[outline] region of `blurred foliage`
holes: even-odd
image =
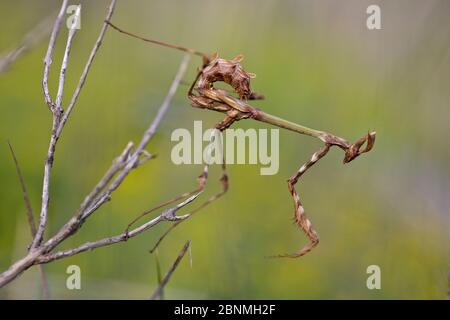
[[[446,297],[449,261],[450,155],[448,142],[450,111],[449,1],[375,1],[382,6],[382,30],[370,31],[365,27],[366,7],[374,1],[205,1],[119,1],[112,21],[132,32],[208,52],[218,51],[226,59],[241,53],[245,55],[244,67],[258,75],[252,87],[267,97],[256,105],[264,110],[314,128],[332,131],[353,141],[370,129],[378,130],[376,149],[347,166],[341,164],[343,153],[336,149],[299,182],[299,192],[322,241],[315,251],[297,260],[271,260],[263,256],[293,251],[307,242],[304,234],[291,224],[293,209],[285,180],[319,147],[318,141],[286,131],[280,134],[280,172],[275,176],[261,176],[256,165],[234,165],[229,168],[231,189],[227,195],[176,229],[159,249],[163,271],[170,266],[183,242],[192,239],[193,267],[186,260],[181,263],[166,290],[166,298],[231,298],[341,299],[354,298],[383,299],[425,299]],[[58,145],[52,179],[49,235],[64,223],[128,141],[136,141],[152,119],[166,93],[182,56],[179,52],[147,44],[109,30],[76,107]],[[25,253],[30,237],[18,181],[6,141],[11,140],[22,166],[35,211],[39,210],[42,173],[52,119],[41,94],[42,61],[47,45],[45,41],[17,61],[8,72],[0,75],[0,266],[2,270]],[[109,202],[79,232],[62,245],[66,248],[121,232],[132,218],[147,208],[193,187],[202,166],[175,166],[170,160],[170,134],[174,128],[192,128],[194,119],[213,125],[221,115],[190,108],[185,96],[188,86],[181,86],[174,103],[148,150],[159,156],[131,174]],[[54,298],[146,298],[157,284],[155,261],[148,251],[168,225],[163,224],[128,242],[100,249],[46,265]],[[33,26],[59,8],[59,1],[1,1],[0,6],[0,53],[12,49]],[[73,90],[101,26],[108,1],[83,1],[81,30],[77,33],[68,71],[66,92]],[[34,268],[0,291],[1,298],[39,298],[38,270]],[[82,291],[65,290],[65,269],[75,263],[82,269]],[[366,268],[373,263],[382,269],[382,290],[366,289]],[[56,92],[57,75],[65,41],[65,28],[58,41],[50,79],[52,93]],[[205,198],[219,189],[219,168],[213,168]],[[193,79],[198,62],[194,57],[185,81]],[[236,127],[266,127],[246,120]]]

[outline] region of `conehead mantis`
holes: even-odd
[[[202,58],[202,65],[189,89],[187,96],[193,107],[224,113],[225,117],[213,127],[221,132],[227,129],[235,122],[246,119],[251,119],[269,124],[301,134],[310,136],[319,139],[324,145],[311,156],[310,160],[303,164],[294,175],[288,179],[288,188],[294,202],[294,220],[298,227],[304,231],[310,242],[295,253],[278,255],[273,257],[285,257],[296,258],[304,255],[313,249],[319,243],[319,237],[307,216],[295,186],[301,176],[329,152],[331,147],[336,146],[344,151],[343,163],[349,163],[360,155],[369,151],[374,147],[376,132],[370,132],[351,144],[344,139],[328,132],[313,129],[269,114],[249,104],[248,101],[261,99],[265,97],[251,90],[250,81],[255,75],[245,70],[241,64],[243,57],[240,55],[230,60],[220,58],[217,53],[210,55],[191,49],[139,36],[119,28],[110,22],[106,21],[111,27],[119,32],[143,41],[186,52]],[[206,164],[198,179],[198,187],[192,191],[184,193],[145,212],[129,224],[127,230],[141,217],[181,199],[200,193],[204,190],[208,177],[208,165]],[[222,176],[220,180],[222,184],[222,191],[208,199],[190,212],[191,215],[224,195],[229,187],[225,161],[222,161]],[[151,251],[153,252],[169,232],[184,220],[176,220],[162,236]],[[230,86],[236,96],[227,91],[213,87],[215,82],[223,82]]]

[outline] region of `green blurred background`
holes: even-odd
[[[276,176],[260,176],[258,165],[233,165],[229,167],[231,189],[227,195],[176,229],[161,246],[159,254],[163,273],[168,269],[186,240],[192,239],[192,269],[184,259],[165,290],[167,298],[241,299],[246,298],[301,299],[442,299],[447,297],[449,259],[450,157],[448,138],[450,83],[450,1],[203,1],[133,1],[118,1],[112,21],[132,32],[231,58],[242,52],[246,69],[257,74],[252,87],[267,98],[254,104],[271,113],[314,128],[331,131],[353,141],[372,128],[378,132],[375,150],[343,167],[341,150],[334,150],[300,182],[298,188],[308,213],[322,240],[313,252],[299,259],[263,259],[268,255],[295,251],[308,240],[292,223],[293,207],[285,180],[320,146],[319,141],[280,130],[280,170]],[[67,220],[128,141],[138,141],[165,96],[183,55],[179,52],[147,44],[109,30],[59,144],[52,177],[49,234],[53,233]],[[6,142],[10,139],[21,163],[35,212],[39,211],[43,169],[52,119],[43,99],[41,81],[48,36],[0,76],[0,270],[25,254],[31,239],[17,176]],[[201,170],[201,165],[175,165],[170,161],[171,133],[175,128],[192,128],[194,120],[204,120],[204,126],[213,125],[222,115],[191,108],[185,96],[188,86],[180,86],[175,101],[148,149],[159,156],[131,174],[107,204],[60,248],[65,248],[118,233],[140,212],[195,186],[195,179]],[[157,285],[155,259],[147,251],[169,225],[164,223],[129,241],[45,265],[53,298],[147,298]],[[60,1],[1,1],[0,6],[0,54],[17,46],[21,38],[42,20],[58,11]],[[68,71],[65,105],[77,82],[102,23],[109,1],[82,1],[81,26],[75,40]],[[38,268],[33,268],[0,291],[0,298],[40,298]],[[82,269],[82,290],[68,291],[65,286],[67,266],[77,263]],[[54,96],[67,31],[65,27],[58,40],[50,81]],[[376,3],[382,9],[382,30],[369,31],[366,27],[366,6]],[[366,268],[373,264],[380,265],[382,290],[368,290]],[[204,198],[220,190],[218,166],[211,168],[211,179]],[[194,57],[184,80],[191,81],[200,62]],[[242,128],[267,128],[249,120],[235,125]]]

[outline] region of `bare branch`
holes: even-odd
[[[130,157],[131,151],[132,153],[133,143],[129,142],[123,151],[113,162],[111,166],[104,175],[103,177],[97,184],[85,199],[81,205],[78,212],[84,212],[88,206],[90,206],[95,199],[98,195],[108,184],[112,179],[127,163]]]
[[[42,194],[42,200],[39,224],[36,234],[33,240],[32,247],[38,246],[42,241],[47,223],[48,217],[50,178],[53,165],[54,154],[56,149],[56,145],[59,138],[57,131],[63,111],[61,104],[66,72],[71,48],[75,33],[77,29],[73,28],[69,30],[66,47],[62,63],[58,87],[58,91],[56,101],[52,111],[53,115],[53,126],[46,160],[44,170],[44,174]]]
[[[42,84],[44,93],[44,98],[53,115],[52,131],[48,149],[47,156],[44,167],[44,173],[42,193],[42,201],[39,222],[37,230],[31,245],[31,249],[37,247],[42,241],[46,226],[49,201],[49,190],[50,178],[56,144],[58,139],[56,132],[62,110],[60,105],[58,108],[51,99],[48,88],[48,79],[52,58],[57,36],[61,28],[68,1],[64,0],[62,4],[60,11],[54,25],[49,44],[46,56],[44,60],[44,71]],[[67,61],[68,58],[68,47],[70,50],[70,45],[73,34],[69,32],[68,45],[64,56]],[[67,62],[63,63],[61,73],[63,72],[64,66]],[[61,77],[59,87],[62,88]],[[64,83],[64,77],[62,81]]]
[[[63,241],[82,225],[86,219],[105,203],[111,199],[112,193],[116,190],[131,171],[138,166],[141,161],[139,155],[144,154],[148,159],[149,157],[144,149],[150,141],[160,124],[170,105],[189,63],[189,55],[185,55],[170,88],[168,93],[160,107],[156,116],[144,134],[136,150],[130,154],[132,145],[130,143],[122,154],[108,171],[104,177],[85,200],[73,218],[63,226],[57,234],[53,238],[49,240],[53,248]],[[131,232],[126,231],[113,239],[104,239],[95,244],[102,246],[126,240],[126,236],[131,237],[138,235]],[[197,193],[192,197],[187,200],[194,199],[201,193]],[[183,206],[191,201],[185,201]],[[137,227],[134,232],[141,230]],[[102,192],[99,191],[104,188],[106,189]],[[161,222],[156,220],[155,224]],[[154,226],[151,223],[148,227]],[[114,180],[108,184],[111,179]],[[112,178],[116,175],[115,179]]]
[[[54,25],[47,52],[44,62],[44,73],[42,82],[45,100],[53,114],[53,126],[46,160],[44,168],[44,173],[41,210],[39,224],[37,231],[29,251],[27,255],[17,261],[7,270],[0,275],[0,287],[15,279],[19,275],[33,265],[39,256],[52,250],[57,243],[60,243],[53,240],[41,245],[47,221],[49,198],[49,186],[50,176],[56,145],[67,117],[67,112],[64,116],[65,122],[61,121],[63,115],[62,110],[57,110],[49,95],[48,86],[48,78],[52,57],[57,35],[60,31],[65,11],[66,11],[68,1],[64,0],[57,18]],[[106,21],[95,44],[70,104],[68,109],[72,109],[78,95],[85,81],[87,74],[104,36],[107,26]],[[116,0],[112,0],[109,7],[106,19],[110,19],[114,10]],[[61,86],[61,76],[60,78],[60,88]],[[71,43],[70,39],[67,43]],[[70,234],[74,230],[70,230]],[[68,52],[67,45],[66,52]]]
[[[65,73],[72,41],[76,29],[72,27],[69,31],[67,43],[61,70],[58,91],[57,104],[50,103],[53,114],[53,127],[48,150],[47,157],[44,169],[44,173],[41,210],[39,224],[36,235],[32,243],[33,248],[39,246],[42,241],[46,226],[48,217],[49,195],[50,176],[53,164],[53,160],[57,142],[61,134],[70,113],[73,108],[85,81],[91,65],[100,46],[106,31],[108,25],[105,21],[82,74],[71,101],[65,113],[64,114],[61,106],[63,89],[65,78]],[[56,36],[61,26],[62,17],[58,16],[49,46],[45,62],[44,78],[43,83],[45,83],[44,90],[44,95],[46,99],[50,98],[46,93],[48,90],[48,73],[55,40],[56,42]],[[106,20],[110,19],[114,11],[116,0],[112,0],[106,16]],[[60,13],[64,14],[67,4],[65,0],[61,9]]]
[[[92,242],[88,242],[75,248],[62,251],[51,254],[43,255],[36,260],[37,263],[46,263],[78,254],[87,251],[91,251],[97,248],[106,246],[125,241],[140,234],[163,221],[180,221],[188,218],[189,214],[178,216],[177,217],[176,212],[196,199],[200,194],[199,192],[176,206],[168,209],[163,212],[158,216],[136,228],[128,232],[124,232],[116,236],[106,238]]]
[[[159,126],[169,107],[189,63],[189,55],[185,55],[181,63],[174,80],[170,88],[168,93],[158,111],[156,116],[144,134],[138,146],[128,160],[127,164],[125,166],[118,174],[118,175],[106,189],[104,193],[100,196],[93,206],[98,207],[100,206],[110,199],[111,194],[117,189],[132,169],[138,166],[140,162],[140,157],[145,151],[144,149],[148,144]],[[89,216],[93,211],[88,209],[87,211],[83,213],[83,219]]]
[[[108,27],[108,22],[111,18],[114,12],[116,0],[112,0],[109,6],[107,14],[101,30],[92,50],[89,57],[72,97],[66,111],[62,117],[61,122],[59,126],[57,131],[57,135],[59,136],[67,121],[74,107],[80,93],[85,83],[88,74],[98,51],[101,45],[107,29]]]
[[[199,196],[201,192],[197,193],[173,208],[167,209],[155,218],[134,229],[129,232],[124,232],[116,236],[106,238],[93,242],[88,242],[76,248],[51,254],[51,252],[55,247],[80,229],[85,220],[103,204],[110,199],[112,192],[118,188],[130,171],[137,167],[145,160],[152,157],[144,149],[151,139],[167,111],[175,94],[177,88],[187,68],[189,57],[185,56],[182,61],[174,80],[167,95],[159,109],[157,115],[143,135],[138,147],[135,151],[131,150],[133,146],[130,142],[119,157],[115,159],[112,165],[101,179],[85,199],[75,215],[64,225],[60,229],[56,234],[44,243],[36,247],[31,249],[27,255],[13,264],[10,268],[0,275],[0,287],[10,282],[23,272],[33,265],[45,263],[90,250],[120,242],[125,241],[142,233],[162,221],[179,221],[189,217],[189,215],[176,216],[176,212],[191,202]]]
[[[67,68],[70,53],[75,34],[77,30],[74,26],[69,29],[66,47],[62,62],[60,74],[57,94],[56,101],[56,108],[61,111],[62,109],[62,102],[64,87]],[[75,15],[76,19],[79,19],[80,13],[80,6],[78,6]]]
[[[68,1],[65,0],[62,4],[60,11],[54,25],[47,52],[44,62],[43,87],[45,101],[52,112],[53,118],[53,125],[45,164],[42,194],[42,200],[39,224],[35,232],[34,238],[27,255],[13,264],[10,268],[0,275],[0,287],[13,280],[24,271],[33,265],[56,259],[99,247],[119,242],[124,241],[141,233],[162,221],[178,221],[186,218],[190,215],[176,216],[176,211],[180,209],[195,199],[201,192],[197,193],[175,207],[166,210],[157,217],[138,227],[129,232],[125,232],[120,235],[85,244],[77,248],[51,255],[50,252],[59,244],[77,231],[89,216],[111,198],[111,194],[117,189],[132,170],[153,157],[145,149],[166,113],[187,68],[189,57],[185,56],[167,95],[158,111],[156,116],[144,134],[136,150],[132,150],[133,144],[129,143],[125,149],[82,203],[73,217],[52,237],[43,244],[43,236],[46,228],[48,215],[50,179],[56,147],[63,129],[83,87],[91,66],[104,37],[110,19],[114,11],[116,0],[112,0],[102,28],[86,64],[66,111],[62,107],[65,80],[69,57],[76,30],[75,28],[71,28],[68,33],[67,42],[61,66],[56,102],[52,101],[48,88],[48,78],[57,36],[61,28]]]
[[[170,269],[168,271],[159,285],[152,295],[151,295],[149,299],[151,300],[155,300],[159,297],[160,297],[164,288],[167,284],[170,279],[170,278],[178,266],[180,262],[186,253],[189,247],[190,247],[191,242],[192,241],[188,240],[183,247],[180,252]]]
[[[201,210],[202,209],[221,197],[226,193],[228,186],[228,181],[223,178],[227,176],[223,176],[221,180],[225,184],[225,188],[220,192],[212,196],[205,201],[197,207],[188,213],[190,217]],[[170,233],[175,228],[185,220],[181,220],[174,223],[160,236],[158,240],[150,250],[150,253],[153,253],[158,247],[161,243]],[[146,214],[150,211],[146,211],[148,212],[145,212],[140,216],[131,223],[133,223],[142,216]]]

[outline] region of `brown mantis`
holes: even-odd
[[[193,107],[216,111],[226,114],[223,120],[217,123],[214,128],[222,132],[231,126],[234,122],[246,119],[252,119],[263,122],[298,133],[317,138],[325,144],[311,156],[310,160],[303,164],[293,176],[288,179],[288,187],[294,201],[294,221],[303,230],[310,240],[309,244],[292,254],[277,255],[276,257],[300,257],[312,250],[319,243],[319,238],[306,214],[295,186],[301,176],[310,168],[326,155],[332,146],[337,146],[345,152],[343,162],[347,163],[353,160],[361,154],[371,150],[375,142],[376,131],[370,132],[351,145],[344,139],[327,132],[313,129],[288,121],[266,113],[261,110],[250,105],[246,101],[263,99],[263,96],[252,91],[250,85],[250,81],[255,75],[246,71],[240,63],[242,59],[240,55],[231,60],[221,59],[216,53],[210,56],[201,52],[155,40],[144,38],[126,31],[106,21],[114,29],[129,36],[148,42],[164,46],[199,56],[203,59],[203,64],[189,89],[187,96]],[[208,177],[208,165],[206,165],[198,178],[198,187],[191,191],[180,195],[143,213],[129,225],[127,229],[141,217],[181,199],[200,193],[204,190]],[[224,195],[228,189],[228,176],[226,170],[225,161],[223,161],[222,168],[223,173],[221,178],[222,188],[221,192],[211,197],[190,213],[191,215],[212,202]],[[238,97],[234,96],[228,92],[214,87],[214,82],[223,82],[229,85]],[[183,220],[177,220],[171,226],[162,236],[151,251],[155,249],[168,233]]]

